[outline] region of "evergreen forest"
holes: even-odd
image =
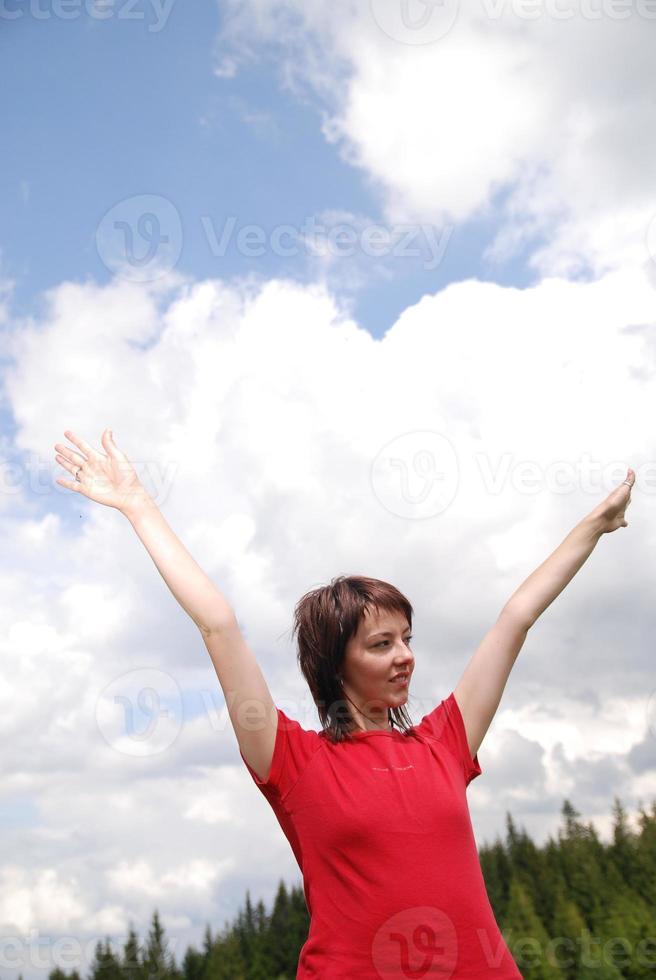
[[[478,849],[489,900],[505,940],[525,980],[653,980],[656,975],[656,799],[648,812],[640,805],[632,827],[620,799],[614,797],[612,835],[608,842],[602,841],[591,822],[585,823],[567,798],[563,803],[557,836],[540,847],[506,815],[506,838]],[[77,970],[52,969],[47,980],[294,980],[300,951],[308,933],[309,917],[300,880],[288,888],[281,879],[269,911],[261,900],[254,904],[249,891],[234,920],[214,932],[207,924],[201,950],[188,946],[180,963],[175,963],[158,911],[154,910],[147,938],[142,943],[131,925],[117,946],[109,937],[97,941],[93,962],[83,978]]]

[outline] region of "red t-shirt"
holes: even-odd
[[[466,786],[482,772],[477,756],[471,759],[461,712],[453,692],[414,727],[420,741],[394,730],[356,732],[352,743],[332,744],[323,731],[305,730],[279,708],[277,733],[269,779],[262,781],[239,753],[256,784],[271,805],[302,872],[305,899],[311,919],[308,937],[300,952],[296,980],[369,980],[435,977],[445,980],[523,980],[495,920],[486,890],[466,798]]]

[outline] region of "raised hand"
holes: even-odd
[[[97,502],[123,511],[148,496],[127,456],[115,445],[110,429],[105,429],[101,437],[101,442],[105,451],[98,451],[83,439],[77,436],[70,430],[65,430],[64,435],[77,447],[77,451],[61,443],[54,444],[57,451],[56,461],[77,478],[72,481],[57,477],[56,482]]]
[[[621,527],[627,527],[628,523],[625,518],[625,512],[631,501],[631,492],[635,479],[635,472],[629,468],[625,480],[614,489],[592,512],[590,516],[596,520],[603,533],[609,533]]]

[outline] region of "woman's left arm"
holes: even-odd
[[[554,552],[528,577],[506,603],[504,610],[529,629],[572,579],[591,554],[602,535],[628,525],[624,514],[631,501],[631,490],[635,481],[635,472],[629,468],[625,481],[615,488],[601,504],[576,525]]]
[[[629,468],[625,481],[618,486],[573,529],[551,555],[527,578],[506,603],[493,627],[489,630],[467,665],[454,691],[463,720],[472,757],[476,754],[497,710],[511,670],[522,647],[529,629],[572,579],[591,554],[602,535],[629,525],[625,518],[636,473]]]

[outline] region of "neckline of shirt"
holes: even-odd
[[[384,730],[380,729],[371,729],[373,730],[360,731],[352,733],[355,737],[362,737],[372,735],[383,735],[390,736],[395,734],[395,729]]]

